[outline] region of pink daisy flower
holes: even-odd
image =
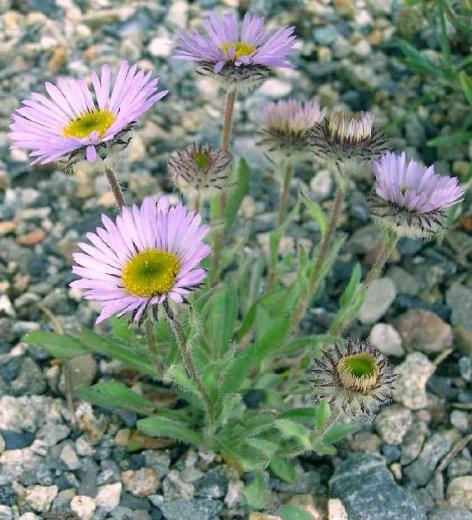
[[[83,252],[74,254],[75,265],[71,271],[82,278],[71,283],[71,287],[85,290],[84,298],[105,302],[96,323],[106,320],[113,315],[120,316],[131,312],[134,321],[139,321],[146,309],[150,306],[162,304],[168,299],[178,303],[184,302],[186,295],[200,286],[205,278],[207,272],[199,265],[212,249],[202,241],[209,231],[208,226],[201,225],[201,215],[189,211],[181,204],[171,207],[166,197],[161,197],[157,203],[153,197],[146,197],[140,207],[135,205],[131,208],[124,207],[114,222],[106,215],[102,216],[103,227],[98,227],[95,233],[87,233],[89,243],[78,243]]]
[[[32,92],[31,98],[23,101],[23,106],[15,111],[12,117],[11,131],[8,135],[13,144],[11,149],[22,148],[31,150],[30,156],[35,158],[34,163],[44,164],[64,158],[84,158],[93,163],[97,157],[97,148],[100,156],[105,157],[108,149],[113,145],[121,146],[126,145],[127,133],[132,127],[134,122],[169,92],[157,90],[159,78],[151,79],[151,72],[138,71],[136,65],[130,67],[127,62],[122,62],[112,88],[111,83],[111,71],[108,65],[102,66],[100,78],[94,71],[91,76],[93,88],[92,93],[84,79],[60,78],[56,85],[47,82],[45,86],[48,96]]]

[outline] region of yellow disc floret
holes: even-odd
[[[364,393],[374,388],[377,383],[379,371],[375,357],[373,355],[364,352],[347,356],[340,359],[336,367],[339,379],[345,389]]]
[[[63,130],[63,136],[80,139],[87,137],[93,132],[97,132],[101,138],[114,122],[116,118],[114,114],[105,108],[104,110],[97,110],[90,112],[84,114],[69,123]]]
[[[180,268],[180,262],[175,254],[156,248],[144,250],[138,253],[124,265],[121,276],[124,286],[128,293],[134,296],[145,297],[151,297],[169,292],[174,285],[176,276]]]
[[[225,55],[231,59],[238,58],[252,54],[256,49],[256,47],[250,44],[245,43],[240,41],[235,41],[233,42],[222,43],[217,46],[225,53]]]

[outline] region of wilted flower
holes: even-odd
[[[232,154],[219,148],[214,148],[210,145],[193,144],[186,149],[173,153],[170,158],[168,165],[173,183],[183,191],[192,193],[205,191],[210,192],[213,190],[223,188],[227,182],[228,172],[233,160]]]
[[[163,197],[156,203],[153,197],[146,197],[140,207],[123,208],[114,222],[105,215],[101,215],[104,227],[98,227],[95,233],[88,233],[87,237],[92,244],[80,243],[79,247],[85,252],[73,254],[77,265],[71,270],[82,278],[71,283],[71,287],[85,289],[85,299],[104,301],[103,309],[97,320],[97,324],[113,315],[121,316],[126,313],[132,313],[134,321],[139,321],[147,307],[162,304],[167,298],[179,304],[184,301],[186,295],[200,286],[207,273],[199,265],[212,249],[202,241],[210,229],[200,224],[201,218],[199,214],[189,211],[181,204],[170,208],[168,198]]]
[[[386,151],[387,140],[384,134],[380,129],[373,126],[373,115],[368,112],[360,112],[352,114],[337,109],[330,115],[329,119],[320,124],[316,124],[314,128],[308,134],[307,141],[315,154],[323,159],[342,162],[347,159],[370,160],[377,158]]]
[[[458,185],[457,177],[442,176],[434,172],[434,166],[425,167],[413,160],[407,161],[405,153],[398,155],[387,153],[372,165],[377,183],[375,194],[371,197],[370,206],[373,217],[379,223],[392,229],[399,235],[414,237],[428,237],[444,228],[446,224],[446,217],[444,209],[458,202],[463,195],[463,191]]]
[[[314,367],[312,371],[312,380],[316,402],[323,400],[328,402],[334,410],[342,411],[355,419],[364,416],[372,417],[378,408],[393,400],[395,376],[385,357],[378,351],[365,341],[350,339],[340,344],[336,344],[331,351],[322,351],[322,357],[314,359]]]
[[[308,150],[306,140],[307,133],[311,129],[325,116],[325,109],[321,109],[320,104],[316,101],[303,102],[296,100],[289,100],[267,103],[264,108],[262,120],[262,131],[263,137],[259,143],[267,148],[272,153],[279,153],[287,158],[300,159],[306,155]]]
[[[128,63],[123,62],[120,67],[112,90],[110,79],[110,68],[107,64],[102,67],[100,79],[95,72],[92,73],[93,95],[84,79],[59,79],[56,86],[49,82],[45,84],[49,98],[42,94],[32,93],[31,98],[23,101],[24,106],[16,110],[12,117],[10,138],[13,143],[12,148],[25,148],[31,150],[30,156],[36,157],[34,162],[43,164],[62,159],[73,161],[86,159],[93,163],[97,158],[97,151],[100,158],[105,158],[111,148],[121,149],[126,146],[130,138],[129,132],[138,118],[148,110],[160,99],[166,95],[168,91],[157,92],[158,79],[151,79],[151,72],[138,71],[136,65],[129,67]]]
[[[287,56],[292,50],[295,42],[294,27],[283,27],[276,30],[268,30],[264,28],[264,18],[246,13],[242,22],[241,27],[236,14],[225,14],[220,18],[216,13],[212,12],[204,23],[205,37],[197,31],[179,31],[174,58],[198,62],[200,67],[199,72],[215,77],[229,87],[241,89],[258,86],[268,75],[272,67],[290,67]]]

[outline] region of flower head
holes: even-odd
[[[371,160],[376,158],[386,151],[387,139],[381,130],[373,126],[373,115],[368,112],[359,112],[352,114],[338,109],[330,115],[329,119],[320,124],[317,123],[307,136],[307,141],[315,154],[324,159],[342,162],[348,159]]]
[[[326,400],[333,408],[343,412],[354,418],[359,418],[363,416],[372,417],[379,407],[385,405],[393,399],[395,376],[385,357],[367,342],[350,339],[340,344],[336,344],[331,351],[322,351],[322,358],[315,358],[312,373],[312,382],[316,401]]]
[[[104,302],[97,324],[113,315],[120,316],[128,312],[132,313],[134,321],[139,321],[147,307],[164,303],[168,299],[178,303],[183,302],[186,295],[201,285],[207,273],[199,264],[210,252],[210,247],[203,242],[210,228],[201,225],[200,215],[189,211],[181,204],[170,208],[168,198],[163,197],[156,203],[153,197],[146,197],[140,207],[123,208],[114,222],[106,215],[102,216],[103,227],[98,227],[95,233],[87,233],[88,243],[78,243],[83,252],[74,254],[75,265],[71,271],[82,278],[71,283],[71,287],[85,289],[85,298]]]
[[[228,171],[233,161],[233,157],[230,153],[219,148],[214,148],[210,145],[193,144],[184,150],[178,151],[171,155],[168,165],[172,180],[175,185],[185,192],[210,192],[216,189],[221,189],[225,186],[228,176]]]
[[[377,183],[374,194],[371,199],[370,206],[373,217],[381,224],[391,228],[401,235],[413,237],[428,237],[444,228],[446,224],[444,209],[458,202],[463,195],[463,191],[458,184],[458,178],[439,175],[434,172],[434,166],[426,167],[413,160],[407,161],[405,153],[398,155],[391,153],[387,153],[378,161],[373,162],[372,167]]]
[[[10,138],[13,143],[12,148],[25,148],[31,150],[30,155],[35,158],[34,163],[44,164],[62,159],[74,161],[86,159],[90,162],[95,162],[98,153],[104,159],[111,147],[120,149],[128,144],[130,137],[129,132],[138,118],[148,110],[160,99],[166,95],[168,91],[158,91],[158,79],[151,79],[151,72],[138,71],[135,65],[131,67],[124,61],[118,71],[114,85],[111,86],[111,71],[108,65],[102,66],[100,78],[94,71],[92,75],[93,93],[84,79],[59,79],[56,86],[47,82],[45,86],[49,97],[38,93],[32,93],[31,98],[23,101],[23,106],[15,111],[12,117]]]
[[[292,50],[295,43],[294,27],[283,27],[276,30],[269,30],[264,28],[264,18],[246,13],[241,24],[235,14],[226,14],[220,17],[212,11],[208,20],[204,22],[205,36],[198,31],[179,31],[174,58],[192,61],[199,63],[201,73],[208,74],[218,78],[225,84],[234,88],[249,88],[254,87],[261,83],[272,67],[290,67],[287,57]]]
[[[267,147],[270,152],[279,152],[286,157],[296,158],[299,159],[307,154],[306,136],[309,130],[313,128],[316,124],[324,118],[326,109],[322,109],[317,101],[303,102],[296,100],[272,102],[265,104],[262,120],[263,129],[262,131],[263,137],[259,144]]]

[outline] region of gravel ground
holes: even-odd
[[[49,167],[30,168],[24,151],[9,151],[5,137],[11,113],[27,95],[58,75],[85,75],[105,62],[115,65],[124,58],[156,71],[171,94],[146,115],[118,172],[132,200],[171,189],[165,176],[168,152],[196,138],[217,142],[222,101],[211,81],[193,76],[191,65],[168,60],[174,29],[197,22],[204,13],[217,6],[234,7],[237,0],[162,1],[62,0],[0,0],[0,519],[70,518],[93,519],[179,519],[249,518],[242,492],[245,481],[211,454],[136,436],[134,413],[111,413],[77,401],[74,420],[64,398],[62,368],[42,351],[28,348],[21,338],[29,331],[52,327],[44,309],[51,311],[65,331],[92,324],[97,308],[69,289],[71,254],[79,238],[98,223],[101,212],[113,213],[113,201],[103,178],[81,170],[74,176]],[[252,520],[274,519],[278,505],[291,501],[305,506],[314,519],[387,520],[472,520],[471,422],[472,280],[469,264],[472,248],[470,203],[465,202],[461,219],[450,233],[439,242],[401,241],[382,278],[372,285],[351,333],[367,337],[392,359],[400,376],[396,403],[382,410],[372,425],[340,445],[336,458],[309,456],[294,460],[298,478],[293,485],[270,478],[271,500],[267,513],[250,514]],[[460,147],[427,148],[426,141],[456,126],[468,111],[462,100],[440,95],[429,104],[409,113],[410,103],[430,90],[430,85],[411,73],[397,60],[393,40],[398,29],[406,31],[399,0],[246,0],[243,7],[282,23],[294,23],[303,40],[294,59],[295,68],[279,74],[250,96],[237,103],[235,153],[248,157],[252,178],[250,196],[244,201],[243,212],[261,233],[271,229],[276,182],[255,146],[258,119],[264,100],[288,96],[308,98],[316,94],[325,106],[344,104],[355,110],[371,109],[392,136],[392,147],[437,165],[439,171],[458,175],[467,171],[470,154]],[[342,229],[351,234],[322,297],[303,323],[307,331],[322,332],[336,310],[337,297],[357,260],[366,266],[374,254],[380,234],[369,221],[366,197],[372,183],[366,168],[352,182]],[[124,375],[118,363],[86,355],[70,367],[74,385]],[[328,172],[301,164],[294,182],[329,209],[332,185]],[[313,237],[311,222],[301,219],[290,232],[291,237]],[[418,43],[437,54],[426,26],[422,27]],[[131,438],[137,450],[125,450]],[[294,239],[286,237],[287,249]]]

